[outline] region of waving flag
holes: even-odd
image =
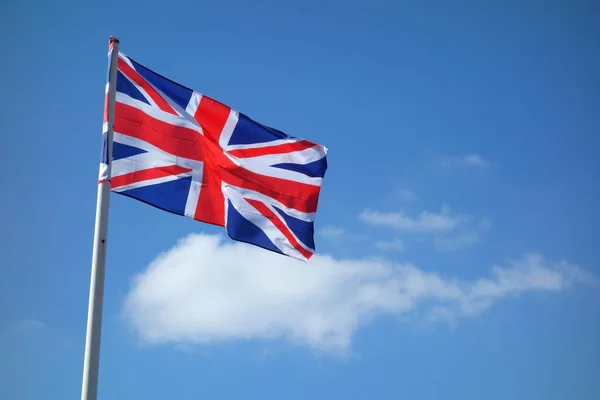
[[[110,191],[136,199],[158,208],[202,222],[224,227],[231,239],[248,243],[301,260],[308,260],[315,251],[314,236],[314,222],[322,181],[327,167],[325,147],[310,141],[290,136],[280,131],[261,124],[222,103],[172,81],[152,71],[118,51],[112,159],[108,159],[108,142],[106,133],[100,171],[100,182],[110,180]],[[105,134],[108,115],[105,111]]]

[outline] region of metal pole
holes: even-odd
[[[106,119],[104,129],[106,135],[105,144],[105,164],[106,171],[102,174],[105,178],[98,181],[97,202],[92,261],[88,313],[84,362],[81,400],[96,400],[97,395],[100,347],[105,269],[108,221],[110,186],[110,169],[112,155],[113,132],[119,40],[111,37],[109,44],[109,59],[108,84],[106,90]]]

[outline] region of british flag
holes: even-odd
[[[257,122],[220,102],[161,76],[118,51],[112,151],[108,139],[108,99],[105,103],[103,134],[104,139],[99,181],[110,181],[110,191],[136,199],[163,210],[209,224],[225,227],[230,238],[302,260],[307,260],[315,253],[314,222],[321,186],[327,166],[327,148],[314,142],[291,136]],[[113,48],[112,38],[109,47],[109,66]],[[109,82],[105,90],[108,98]]]

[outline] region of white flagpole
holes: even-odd
[[[112,46],[112,54],[110,60],[107,95],[108,95],[107,108],[107,143],[106,143],[108,178],[98,183],[97,203],[91,273],[88,313],[85,350],[81,400],[96,400],[97,396],[102,317],[106,254],[108,223],[111,167],[116,86],[119,39],[111,38]]]

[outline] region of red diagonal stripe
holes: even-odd
[[[298,142],[292,143],[287,143],[278,145],[262,147],[258,148],[240,149],[232,150],[227,153],[231,154],[231,155],[239,158],[243,158],[256,157],[265,155],[289,153],[303,150],[314,147],[316,144],[306,140],[303,140]]]
[[[222,191],[222,177],[219,173],[219,164],[224,157],[221,149],[218,145],[219,139],[230,113],[230,108],[221,103],[203,95],[194,117],[202,127],[205,149],[207,156],[206,158],[201,191],[198,201],[194,219],[219,226],[225,226],[225,200]]]
[[[219,191],[221,191],[220,184],[220,180],[241,188],[252,190],[273,198],[290,208],[305,212],[315,212],[317,207],[318,198],[320,190],[320,186],[307,184],[259,174],[248,170],[237,165],[223,153],[219,145],[210,140],[206,139],[205,141],[207,160],[205,164],[210,170],[206,173],[215,174],[219,177]]]
[[[104,105],[104,110],[103,119],[103,123],[107,123],[108,121],[108,93],[105,94]]]
[[[113,189],[139,182],[149,180],[166,177],[167,176],[177,175],[192,171],[191,169],[182,167],[177,165],[168,166],[146,169],[129,173],[111,178],[111,189]]]
[[[263,203],[259,201],[252,199],[245,198],[245,200],[264,216],[270,220],[275,226],[286,238],[294,248],[300,252],[306,259],[310,259],[312,257],[312,253],[300,245],[293,234],[286,225],[279,217],[274,214],[270,208],[269,208]]]
[[[206,163],[205,166],[201,189],[194,217],[195,220],[219,226],[225,226],[224,210],[225,204],[225,200],[221,188],[221,180],[219,176],[209,170]]]
[[[142,76],[124,61],[119,57],[118,64],[118,70],[125,74],[126,76],[145,90],[146,92],[158,106],[162,110],[166,112],[171,114],[178,115],[175,111],[161,95],[153,88],[151,84],[146,81]]]
[[[309,213],[316,212],[320,187],[258,174],[240,167],[230,164],[225,168],[221,168],[219,171],[223,180],[231,185],[261,193],[278,201],[287,207],[300,211]]]
[[[230,113],[231,109],[225,105],[217,101],[206,96],[202,96],[201,100],[194,117],[201,126],[203,131],[204,136],[217,143]]]
[[[115,106],[115,125],[114,130],[119,133],[129,136],[141,139],[155,146],[172,155],[189,159],[200,161],[204,161],[204,149],[202,135],[195,130],[170,124],[155,118],[134,107],[118,102]]]

